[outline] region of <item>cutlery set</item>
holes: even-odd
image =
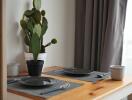
[[[70,87],[70,83],[68,82],[66,82],[60,85],[61,86],[56,86],[56,87],[50,90],[45,92],[45,91],[40,93],[40,95],[48,94],[49,93],[57,91],[66,89]]]
[[[7,83],[8,84],[14,83],[19,81],[21,79],[17,78],[13,78],[15,79],[8,80]]]

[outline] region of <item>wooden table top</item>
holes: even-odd
[[[8,89],[8,93],[9,92],[22,96],[35,100],[96,100],[94,99],[99,100],[104,97],[112,93],[117,91],[122,88],[128,85],[132,84],[132,79],[126,78],[122,81],[115,81],[110,79],[99,81],[95,84],[91,83],[92,82],[87,82],[78,80],[71,78],[60,76],[44,75],[45,76],[46,76],[62,80],[65,80],[70,82],[81,83],[85,84],[79,87],[65,92],[55,96],[51,97],[47,99],[41,98],[42,97],[37,97],[23,93]],[[61,67],[53,66],[55,67],[50,67],[45,69],[45,72],[52,70],[55,70],[63,68]]]

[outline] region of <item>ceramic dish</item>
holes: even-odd
[[[20,80],[19,81],[20,84],[28,86],[50,86],[54,84],[55,84],[55,80],[53,78],[45,77],[26,77],[28,78],[24,78]]]
[[[71,68],[66,68],[62,71],[67,74],[78,75],[89,75],[91,71],[85,69],[81,69]]]

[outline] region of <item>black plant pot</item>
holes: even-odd
[[[28,60],[27,62],[28,74],[31,76],[41,76],[42,69],[43,67],[44,61],[40,60],[35,61],[33,60]]]

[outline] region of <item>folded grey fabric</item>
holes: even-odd
[[[35,87],[25,86],[19,83],[19,81],[13,82],[8,84],[7,87],[9,89],[24,93],[31,95],[40,97],[44,98],[48,98],[59,94],[62,93],[63,93],[70,90],[81,86],[82,84],[75,83],[71,82],[68,83],[70,83],[70,87],[67,88],[62,90],[52,91],[51,93],[40,95],[40,93],[49,91],[54,89],[55,88],[59,87],[62,83],[62,82],[66,82],[64,81],[55,79],[56,81],[56,83],[51,86],[47,87]]]

